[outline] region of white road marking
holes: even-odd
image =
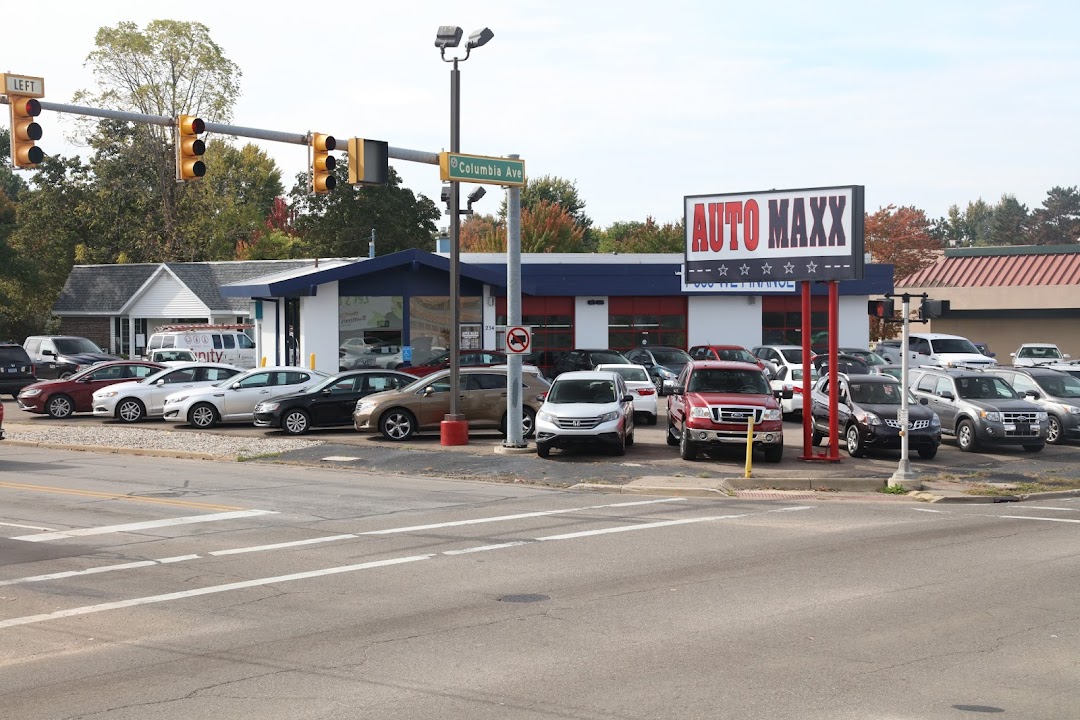
[[[914,511],[933,513],[940,513],[947,514],[948,511],[932,509],[920,508],[909,508]]]
[[[790,512],[806,510],[813,509],[814,506],[794,506],[792,507],[787,507],[769,510],[765,512],[769,513],[773,513]]]
[[[720,520],[747,517],[749,514],[739,514],[737,515],[714,516],[666,521],[645,524],[631,525],[561,534],[536,538],[537,541],[563,540],[621,532],[649,529],[696,523]]]
[[[249,517],[270,514],[277,514],[276,511],[256,510],[244,510],[155,520],[101,527],[76,529],[44,533],[15,537],[10,539],[31,542],[44,542],[69,538],[144,530],[170,526],[217,521]]]
[[[536,540],[523,540],[497,544],[473,547],[460,550],[444,551],[442,554],[450,556],[467,554],[507,548],[536,543]]]
[[[348,462],[353,461],[360,460],[363,459],[357,456],[327,456],[322,458],[321,457],[321,461],[334,462]]]
[[[197,554],[186,555],[153,560],[139,561],[114,565],[94,567],[84,570],[59,572],[50,574],[26,577],[9,580],[0,581],[0,586],[6,586],[25,583],[37,582],[89,575],[119,570],[130,569],[175,563],[200,558]]]
[[[1076,512],[1080,512],[1080,508],[1051,507],[1045,506],[1019,506],[1018,509],[1027,510],[1048,510],[1055,511]]]
[[[310,539],[257,546],[243,547],[209,552],[208,555],[215,556],[229,555],[293,547],[357,538],[358,536],[354,534],[342,534],[342,535],[314,538]]]
[[[5,526],[27,529],[31,529],[45,531],[51,531],[55,530],[52,528],[21,524],[0,522],[0,525]]]
[[[434,555],[421,555],[396,558],[328,568],[279,576],[263,578],[164,594],[80,607],[43,614],[9,619],[0,621],[0,629],[32,624],[53,620],[181,599],[318,577],[419,561],[430,559]]]
[[[997,516],[1002,518],[1009,519],[1038,520],[1052,522],[1080,523],[1080,519],[1060,518],[1043,517],[1033,516]]]
[[[684,498],[677,497],[658,500],[638,501],[544,511],[540,511],[510,515],[414,526],[396,528],[358,533],[360,535],[383,535],[479,524],[531,518],[609,508],[618,508],[662,503],[683,502]]]

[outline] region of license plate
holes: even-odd
[[[1005,424],[1003,429],[1007,432],[1014,432],[1016,429],[1016,425],[1014,424]]]
[[[18,372],[18,368],[11,367],[6,369],[6,372],[10,373],[14,373]]]

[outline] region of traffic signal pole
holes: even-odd
[[[910,303],[912,295],[904,292],[901,296],[902,302],[902,335],[900,352],[901,356],[901,376],[902,380],[901,401],[901,408],[898,415],[901,437],[901,456],[898,467],[888,481],[888,487],[902,487],[909,490],[921,490],[921,482],[910,461],[909,454],[909,394],[910,390],[909,381],[910,353],[908,348],[910,319]],[[926,294],[918,295],[925,299]],[[894,295],[886,294],[890,299]]]

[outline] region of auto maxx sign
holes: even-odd
[[[864,186],[844,186],[728,194],[685,196],[684,203],[686,233],[684,282],[690,284],[859,279],[863,276],[864,250]]]

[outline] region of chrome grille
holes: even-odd
[[[923,429],[930,426],[930,420],[918,420],[913,422],[908,423],[909,429],[916,430]],[[897,429],[901,429],[901,425],[899,421],[894,419],[885,419],[884,421],[887,426]]]
[[[1019,411],[1014,412],[1002,412],[1003,422],[1008,423],[1034,423],[1038,422],[1038,416],[1037,412]]]
[[[753,416],[755,424],[761,423],[763,408],[748,406],[712,406],[710,409],[713,422],[718,423],[738,424],[745,425],[749,417]]]
[[[555,425],[561,429],[591,429],[597,427],[600,423],[600,416],[579,418],[561,417],[555,417]]]

